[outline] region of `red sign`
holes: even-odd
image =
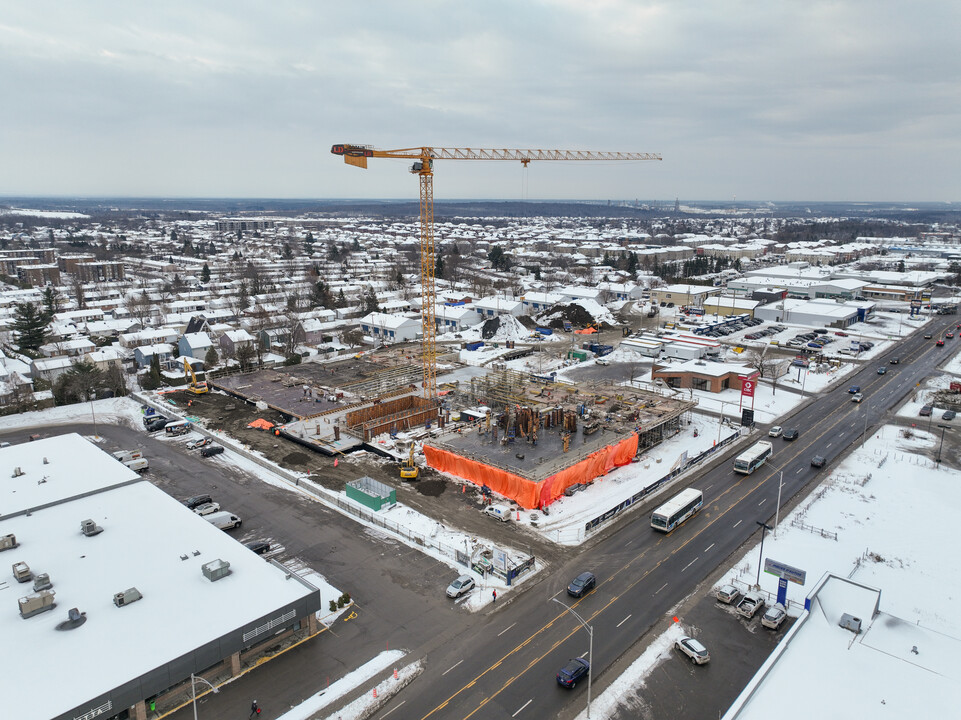
[[[953,392],[961,392],[961,382],[957,382],[953,381],[950,384],[950,390]]]
[[[744,396],[753,398],[755,393],[756,385],[756,376],[746,377],[740,375],[741,385],[741,395]]]

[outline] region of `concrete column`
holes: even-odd
[[[132,707],[131,717],[135,720],[147,720],[147,715],[146,704],[144,700],[141,700]]]
[[[230,664],[231,676],[235,677],[240,674],[241,666],[240,653],[236,652],[230,656]]]
[[[308,630],[310,635],[313,635],[318,632],[319,624],[315,613],[311,613],[308,617]]]

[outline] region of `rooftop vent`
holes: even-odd
[[[16,467],[15,466],[12,477],[19,477],[24,475],[24,473],[21,468],[20,466]]]
[[[202,572],[205,577],[212,582],[214,582],[225,577],[231,573],[230,567],[230,563],[221,559],[218,559],[202,565]]]
[[[29,595],[19,599],[19,607],[21,616],[25,619],[46,611],[51,610],[56,606],[54,599],[55,593],[52,591],[45,590],[34,594]]]
[[[83,534],[88,537],[96,535],[102,532],[103,528],[99,526],[91,519],[86,519],[81,522],[81,529]]]
[[[45,573],[40,573],[35,576],[34,581],[33,588],[35,592],[46,590],[52,588],[52,582],[50,581],[49,574]]]
[[[142,594],[135,586],[122,592],[116,593],[113,598],[114,604],[118,607],[124,606],[143,598]]]
[[[71,608],[68,612],[68,619],[60,623],[56,626],[56,630],[65,631],[75,629],[86,623],[86,613],[80,611],[76,608]]]
[[[14,534],[6,534],[0,538],[0,551],[11,549],[18,547],[19,545]]]
[[[852,632],[858,635],[861,631],[861,619],[846,613],[843,613],[839,625],[839,626]]]

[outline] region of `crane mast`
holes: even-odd
[[[504,149],[421,147],[389,150],[378,150],[366,145],[348,144],[334,144],[331,149],[332,154],[343,156],[345,163],[366,169],[368,158],[390,158],[411,160],[410,173],[419,175],[420,193],[420,220],[423,362],[423,397],[436,403],[437,393],[436,383],[435,254],[433,196],[433,160],[438,159],[465,160],[509,160],[521,162],[525,167],[532,161],[635,161],[662,160],[661,155],[653,153],[609,152],[536,149]]]

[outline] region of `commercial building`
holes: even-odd
[[[0,627],[6,651],[0,655],[0,690],[5,716],[22,720],[70,720],[124,716],[146,720],[148,701],[213,668],[239,674],[242,656],[287,631],[316,629],[315,613],[320,609],[319,590],[280,566],[267,562],[82,437],[72,433],[0,449],[0,465],[7,478],[0,489],[0,537],[13,536],[13,546],[3,552],[5,566],[19,565],[18,575],[6,579],[0,605]]]

